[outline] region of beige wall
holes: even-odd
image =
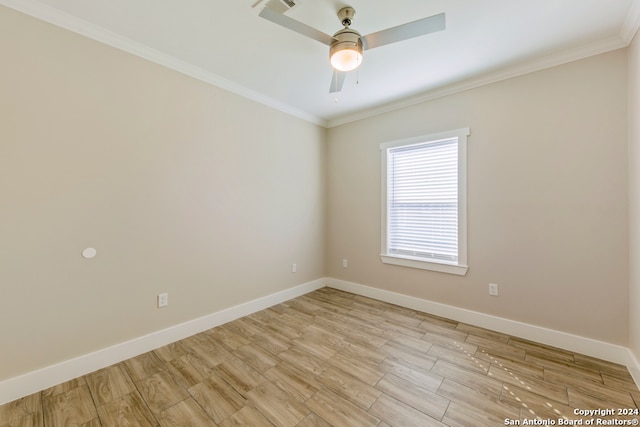
[[[131,339],[247,301],[323,277],[325,181],[324,129],[0,6],[0,31],[12,37],[0,37],[0,322],[0,380]],[[155,297],[158,292],[169,292],[170,307],[157,310]],[[97,257],[89,261],[81,258],[81,251],[90,245],[98,249]],[[294,261],[299,272],[290,273]]]
[[[629,256],[630,270],[630,347],[636,358],[640,361],[640,232],[640,34],[636,34],[635,39],[628,49],[629,53],[629,163],[629,179],[630,187],[629,191],[630,207],[630,252]]]
[[[627,180],[627,50],[614,52],[461,93],[325,131],[316,126],[0,6],[0,27],[13,37],[0,37],[0,343],[0,381],[310,281],[328,276],[618,344],[630,345],[640,357],[640,317],[633,308],[629,326],[628,284],[631,280],[631,307],[640,305],[640,271],[627,261],[629,243],[632,261],[640,251],[640,178],[640,131],[638,122],[640,49],[638,41],[629,49],[631,188]],[[380,259],[380,143],[469,125],[469,273],[462,277],[381,264]],[[154,304],[158,292],[170,292],[170,307],[160,310]],[[89,261],[80,258],[81,250],[95,245],[99,256]],[[488,297],[488,282],[500,284],[500,297]],[[349,268],[342,268],[342,258],[349,258]],[[628,237],[629,211],[631,215],[631,242]],[[294,261],[299,272],[289,272]]]
[[[331,277],[625,346],[628,342],[628,228],[626,50],[620,50],[478,88],[328,130],[328,230],[326,272]],[[380,260],[380,143],[467,126],[471,129],[468,146],[468,274],[464,277],[383,264]],[[496,298],[488,295],[488,282],[500,284],[500,296]],[[342,268],[342,258],[349,259],[349,268]]]

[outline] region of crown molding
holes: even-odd
[[[621,38],[625,41],[626,45],[630,44],[637,33],[640,27],[640,0],[632,0],[632,4],[630,8],[624,23],[619,33]]]
[[[323,119],[266,96],[204,69],[113,32],[60,10],[34,0],[0,0],[0,4],[30,16],[70,31],[160,65],[230,92],[317,125],[326,127],[327,123]]]
[[[619,36],[567,51],[553,54],[532,61],[524,62],[476,77],[472,77],[449,85],[432,89],[400,100],[351,113],[346,113],[334,118],[324,119],[264,95],[211,72],[122,36],[60,10],[34,0],[0,0],[0,4],[28,15],[147,60],[277,110],[325,128],[335,127],[381,114],[395,111],[446,96],[571,62],[629,46],[640,26],[640,0],[633,0],[625,21],[619,32]]]
[[[453,84],[429,90],[420,94],[351,114],[345,114],[340,117],[327,120],[327,127],[331,128],[378,115],[402,109],[426,102],[465,91],[549,68],[583,59],[600,54],[626,47],[629,43],[617,36],[591,44],[582,46],[577,48],[548,55],[535,60],[522,62],[487,73],[477,77],[468,78]],[[636,0],[637,4],[640,0]]]
[[[614,37],[570,50],[549,55],[532,61],[524,62],[476,77],[467,79],[445,86],[426,91],[418,95],[404,98],[400,100],[350,114],[344,114],[337,118],[328,119],[326,127],[330,128],[405,108],[429,101],[461,92],[545,69],[626,47],[632,42],[640,27],[640,0],[633,0],[619,33],[619,37]]]

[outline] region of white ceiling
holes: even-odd
[[[0,4],[7,6],[151,60],[318,124],[331,126],[460,90],[611,50],[627,46],[640,25],[640,0],[296,0],[297,6],[287,13],[292,17],[331,35],[342,27],[336,15],[338,9],[347,5],[354,7],[357,12],[352,27],[364,35],[442,12],[446,12],[447,30],[366,51],[360,70],[348,74],[342,92],[336,95],[328,93],[332,70],[328,63],[328,47],[261,18],[251,0],[0,0]]]

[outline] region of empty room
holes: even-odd
[[[0,0],[0,427],[105,426],[381,426],[639,425],[640,409],[640,0],[427,0],[291,0],[186,0],[179,2],[131,0]]]

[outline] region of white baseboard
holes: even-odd
[[[625,347],[545,328],[443,304],[359,284],[332,278],[326,278],[327,286],[333,288],[391,303],[435,315],[529,340],[624,365],[628,367],[634,377],[636,384],[640,384],[640,366],[630,350]],[[633,375],[634,369],[637,375]]]
[[[318,279],[313,281],[238,305],[140,337],[88,354],[84,355],[0,382],[0,405],[26,396],[69,380],[112,365],[127,359],[220,325],[305,294],[325,286],[325,279]]]
[[[122,343],[0,382],[0,405],[4,404],[47,388],[111,365],[154,349],[305,294],[326,286],[462,322],[598,358],[627,366],[636,383],[640,386],[640,364],[630,349],[621,346],[477,312],[350,282],[331,278],[323,278],[241,304]]]
[[[640,364],[637,358],[631,350],[629,348],[629,356],[631,360],[631,364],[627,365],[628,369],[634,380],[637,386],[640,388]]]

